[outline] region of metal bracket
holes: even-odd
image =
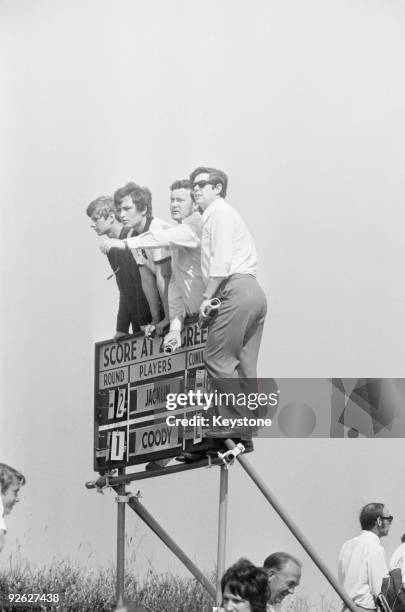
[[[109,480],[109,478],[115,475],[115,470],[111,470],[111,471],[106,472],[105,477],[105,484],[101,486],[97,485],[97,480],[96,483],[96,489],[98,493],[102,494],[104,493],[104,489],[110,488],[111,486]]]
[[[129,503],[130,499],[134,497],[138,499],[142,498],[142,494],[141,493],[139,489],[135,495],[131,492],[130,491],[128,492],[124,495],[117,495],[114,500],[118,503]]]
[[[218,452],[218,458],[222,461],[226,468],[233,464],[237,456],[245,451],[245,448],[242,443],[238,443],[234,448],[227,451],[223,453]]]
[[[129,492],[124,495],[118,495],[115,497],[115,501],[118,503],[128,503],[131,497],[133,497],[133,493]]]

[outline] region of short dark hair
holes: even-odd
[[[284,552],[276,552],[269,555],[264,561],[263,566],[265,570],[275,569],[277,571],[282,569],[289,561],[294,562],[297,566],[301,568],[302,566],[301,562],[293,556],[288,553]]]
[[[178,189],[186,189],[191,190],[191,183],[189,179],[180,179],[175,181],[171,184],[170,189],[172,191]]]
[[[13,484],[17,484],[17,483],[21,486],[25,484],[26,480],[24,475],[14,468],[4,463],[0,463],[0,489],[1,493],[5,494],[9,487]]]
[[[106,220],[110,214],[114,214],[115,217],[117,217],[117,212],[115,207],[113,198],[106,196],[100,196],[91,202],[86,209],[86,213],[91,219],[94,215],[97,218],[104,217]]]
[[[359,516],[360,524],[363,530],[372,530],[376,523],[377,519],[383,515],[384,504],[379,502],[374,502],[366,505],[362,508]]]
[[[221,582],[221,589],[223,594],[227,585],[232,594],[239,596],[249,602],[252,608],[252,612],[265,612],[267,603],[270,597],[270,592],[267,573],[261,568],[254,566],[248,559],[242,558],[229,568],[227,570],[223,576]]]
[[[209,173],[209,179],[214,185],[221,184],[221,189],[220,196],[224,198],[227,192],[228,178],[225,172],[221,170],[210,167],[197,167],[190,175],[190,179],[191,185],[193,184],[195,179],[198,174],[205,173]]]
[[[146,211],[146,217],[152,217],[152,195],[150,190],[146,187],[142,187],[133,182],[129,182],[124,186],[115,191],[114,196],[114,202],[117,209],[119,212],[122,198],[130,196],[137,210],[140,212]]]

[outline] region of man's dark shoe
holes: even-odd
[[[203,451],[199,452],[193,452],[183,451],[181,454],[175,457],[175,460],[179,462],[186,463],[194,463],[206,459],[207,455],[206,450],[204,453]]]
[[[165,459],[161,459],[153,461],[150,462],[145,465],[145,471],[155,471],[160,470],[167,466],[167,465],[171,460],[171,458],[167,458]]]
[[[208,439],[226,438],[235,439],[243,439],[247,440],[252,438],[253,430],[252,428],[247,426],[243,427],[229,427],[215,426],[215,427],[204,429],[203,436]]]

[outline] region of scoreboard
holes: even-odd
[[[207,336],[207,329],[200,329],[196,322],[189,322],[183,327],[181,348],[169,355],[165,354],[163,347],[163,338],[147,338],[140,333],[118,342],[110,341],[95,343],[94,433],[94,471],[105,471],[178,455],[185,448],[190,449],[202,440],[202,429],[199,425],[187,427],[166,425],[167,416],[186,417],[202,414],[201,408],[194,406],[184,406],[168,411],[165,401],[168,393],[182,393],[191,390],[206,390],[207,377],[203,362],[203,351]]]

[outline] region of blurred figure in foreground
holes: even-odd
[[[19,500],[18,496],[20,488],[24,485],[26,481],[24,476],[14,468],[11,467],[6,464],[0,463],[0,546],[0,553],[4,545],[4,541],[7,528],[5,523],[4,516],[10,514],[14,506]]]
[[[248,559],[241,559],[226,571],[221,581],[222,599],[222,605],[224,612],[266,612],[266,605],[270,595],[268,583],[268,577],[266,571],[262,568],[256,567]]]

